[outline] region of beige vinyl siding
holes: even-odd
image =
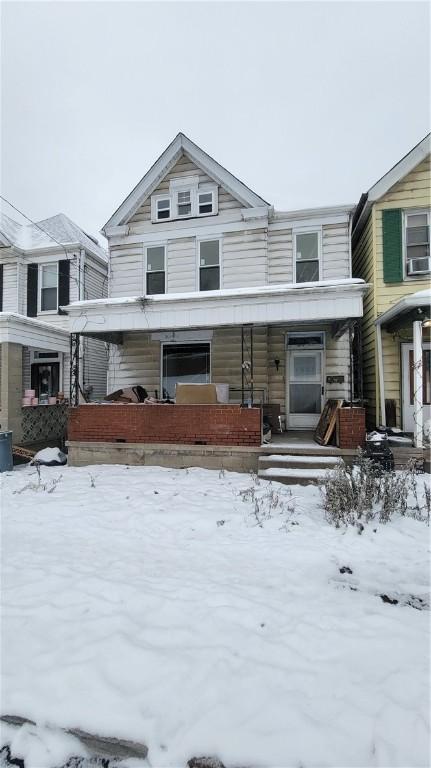
[[[349,226],[347,221],[342,224],[324,224],[321,228],[322,237],[321,280],[344,279],[350,278]],[[270,224],[268,232],[268,283],[292,283],[294,278],[293,259],[293,236],[292,229],[278,230],[272,229]]]
[[[242,377],[241,328],[230,328],[214,330],[212,345],[212,382],[217,383],[227,383],[238,391],[231,391],[230,399],[234,402],[241,402],[241,385]],[[266,401],[268,394],[267,356],[267,327],[254,328],[253,337],[254,387],[256,402],[262,397]],[[250,358],[250,355],[245,356],[246,360]]]
[[[197,276],[197,250],[196,238],[178,238],[174,240],[169,240],[167,244],[166,263],[167,267],[166,274],[166,289],[168,293],[176,293],[196,291],[198,289]]]
[[[235,233],[224,234],[222,244],[222,288],[238,288],[262,285],[267,284],[267,229],[259,229]]]
[[[113,298],[141,295],[145,292],[144,267],[144,248],[142,243],[127,245],[118,245],[110,247],[110,267],[109,290],[109,296]]]
[[[199,176],[199,184],[212,182],[213,180],[199,168],[183,153],[175,165],[158,186],[152,193],[152,195],[164,194],[169,192],[169,184],[171,180],[184,177],[193,176]],[[244,207],[241,203],[233,198],[232,195],[222,188],[219,188],[219,194],[218,207],[220,212],[227,210],[240,209]],[[149,221],[151,221],[151,196],[149,196],[130,219],[129,224],[134,224]]]
[[[322,280],[341,279],[346,279],[350,277],[349,227],[347,222],[344,224],[339,224],[323,225],[322,230]]]
[[[272,230],[269,226],[268,235],[268,283],[291,283],[293,280],[293,254],[292,229],[276,230]]]

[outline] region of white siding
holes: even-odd
[[[142,243],[131,245],[124,245],[114,246],[110,248],[110,267],[109,294],[112,298],[141,295],[144,293],[144,247]]]
[[[276,230],[272,231],[269,227],[268,242],[268,283],[289,283],[293,281],[293,256],[292,233],[292,229]]]
[[[223,236],[222,253],[222,288],[248,287],[267,284],[267,230],[258,229],[237,233],[228,233]]]
[[[4,263],[3,268],[3,312],[18,312],[17,273],[17,264],[16,263]]]
[[[108,356],[108,347],[103,341],[96,339],[83,339],[83,387],[90,387],[90,400],[102,399],[106,395]],[[107,295],[107,266],[106,269],[86,253],[84,272],[84,299],[102,298]]]
[[[197,246],[195,238],[180,238],[168,241],[166,259],[167,293],[188,292],[197,290]]]
[[[350,277],[349,233],[348,224],[329,225],[322,226],[322,279],[325,280]]]

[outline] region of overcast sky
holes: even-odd
[[[180,129],[278,210],[357,202],[361,192],[367,189],[430,130],[430,73],[429,5],[424,2],[284,2],[196,3],[94,2],[2,2],[2,11],[1,193],[35,220],[63,212],[95,235]]]

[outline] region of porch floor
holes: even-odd
[[[291,454],[300,453],[304,455],[316,455],[320,454],[333,455],[343,455],[345,452],[333,445],[322,446],[317,443],[314,438],[314,431],[310,430],[292,430],[282,433],[272,432],[272,438],[271,443],[262,443],[262,451],[265,453],[282,453]],[[350,449],[347,453],[354,453]]]

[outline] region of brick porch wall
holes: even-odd
[[[237,405],[162,405],[122,404],[98,405],[86,404],[69,410],[68,433],[68,441],[93,441],[137,443],[167,443],[216,445],[259,446],[261,442],[261,408],[242,408]]]
[[[365,409],[357,407],[346,407],[338,409],[337,418],[337,445],[341,448],[347,449],[360,447],[364,447],[366,434],[365,415]]]

